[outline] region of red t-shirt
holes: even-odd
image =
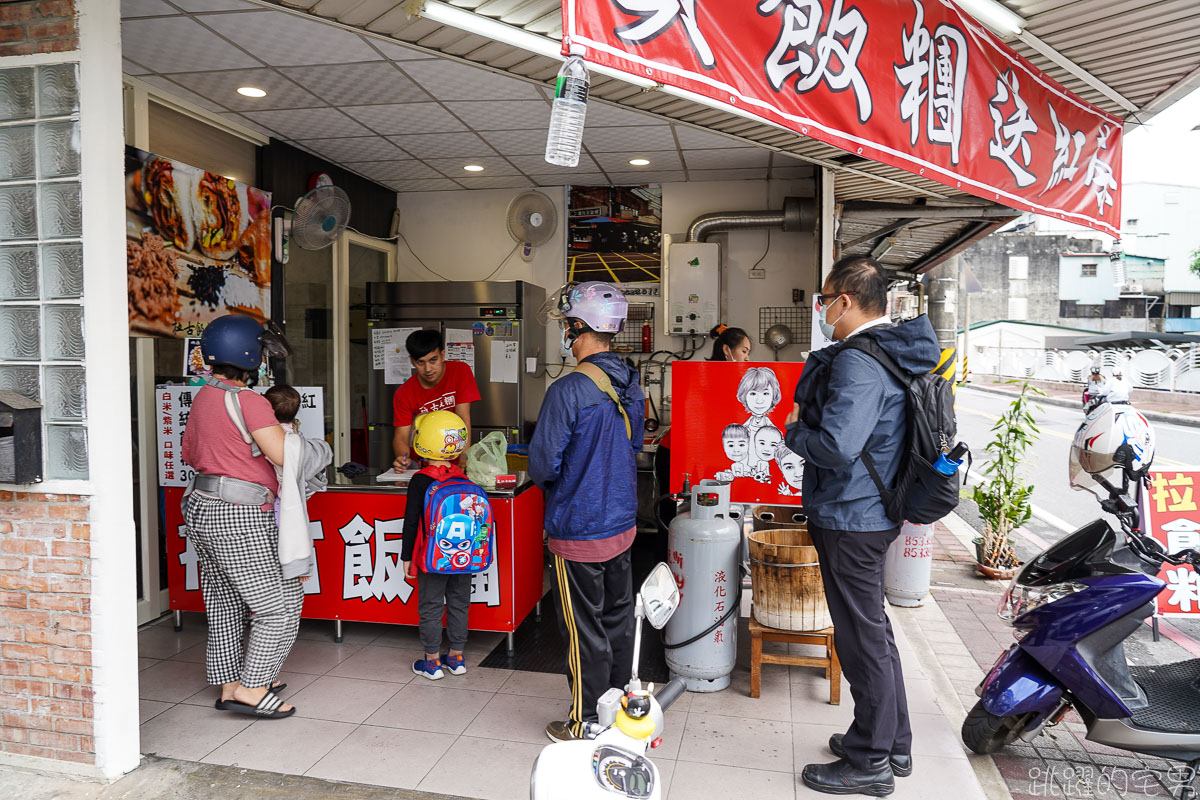
[[[274,465],[264,456],[254,457],[229,416],[224,404],[225,391],[205,385],[195,394],[182,441],[181,453],[184,461],[201,473],[228,476],[262,485],[274,492],[278,492],[278,483]],[[247,428],[251,432],[279,424],[269,401],[264,397],[252,391],[243,391],[238,394]]]
[[[479,401],[481,397],[471,369],[465,362],[448,360],[441,381],[432,389],[424,388],[415,374],[395,391],[393,399],[395,427],[409,426],[417,415],[439,410],[453,411],[457,404]]]

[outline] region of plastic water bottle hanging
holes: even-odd
[[[587,99],[590,81],[584,60],[576,55],[571,55],[564,63],[558,74],[544,159],[549,163],[561,166],[574,167],[578,165],[587,107]]]

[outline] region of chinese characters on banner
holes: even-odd
[[[158,473],[160,487],[173,486],[186,487],[195,471],[182,461],[180,454],[181,443],[194,396],[202,387],[186,385],[159,385],[155,390],[157,417],[156,423],[159,450]],[[320,438],[324,436],[323,387],[295,387],[301,396],[301,405],[297,414],[301,435]],[[263,386],[253,389],[262,395],[269,387]]]
[[[586,60],[701,95],[837,147],[1011,207],[1068,220],[1119,237],[1122,120],[1071,94],[950,3],[925,0],[763,0],[743,3],[687,0],[563,0],[564,41],[581,48]]]
[[[1146,530],[1170,553],[1189,548],[1200,547],[1200,468],[1182,468],[1178,470],[1152,470],[1150,474],[1151,486],[1144,499]],[[1157,613],[1168,616],[1185,615],[1200,615],[1200,575],[1189,565],[1177,566],[1165,565],[1159,576],[1168,584],[1157,598]]]

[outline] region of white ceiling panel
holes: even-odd
[[[457,102],[446,105],[469,126],[478,131],[527,129],[531,127],[549,125],[550,107],[545,101],[528,101]]]
[[[350,105],[419,102],[432,99],[423,89],[401,73],[391,63],[383,62],[284,68],[280,71],[329,103],[335,105]]]
[[[528,176],[539,186],[559,186],[563,185],[590,186],[597,185],[602,186],[610,184],[609,177],[602,173],[573,173],[532,175]]]
[[[367,41],[387,58],[394,61],[425,60],[438,57],[428,53],[399,44],[381,40],[371,36]]]
[[[366,136],[335,139],[322,139],[302,141],[297,143],[326,157],[338,162],[377,161],[405,159],[407,154],[381,136]]]
[[[442,177],[437,171],[423,162],[411,159],[400,161],[357,162],[346,166],[367,177],[380,182],[402,180],[434,179]]]
[[[798,167],[794,166],[773,166],[770,174],[772,178],[783,179],[805,179],[814,177],[813,167],[809,166]]]
[[[240,0],[171,0],[174,4],[183,10],[190,13],[216,11],[229,11],[244,10],[260,8],[254,4]]]
[[[759,169],[689,170],[689,176],[692,181],[721,181],[744,180],[759,180],[767,178],[767,169],[764,167]]]
[[[403,64],[403,68],[408,75],[425,87],[441,101],[474,100],[543,100],[542,96],[532,84],[513,78],[503,76],[474,67],[445,60],[430,60]]]
[[[163,0],[121,0],[121,15],[123,19],[140,17],[174,15],[178,13],[177,9],[169,5]]]
[[[658,151],[637,151],[622,153],[591,153],[603,170],[607,172],[618,171],[629,171],[637,169],[648,171],[679,170],[684,168],[677,150],[671,150]],[[651,162],[648,166],[636,168],[628,163],[630,159],[635,157],[646,158]]]
[[[677,147],[669,125],[625,127],[589,127],[590,120],[586,119],[583,143],[592,152],[614,152],[638,154],[644,151],[673,150]]]
[[[486,134],[486,138],[489,144],[504,155],[525,155],[544,154],[546,145],[547,133],[546,127],[536,129],[500,131],[491,131]]]
[[[198,71],[260,66],[259,62],[246,53],[222,39],[189,17],[162,18],[125,20],[122,24],[122,47],[126,56],[153,71],[163,73]]]
[[[157,87],[174,96],[198,106],[206,110],[217,112],[227,110],[206,97],[190,91],[184,88],[162,76],[152,74],[141,76],[140,80]]]
[[[388,137],[390,141],[401,147],[415,158],[441,158],[494,156],[495,152],[476,134],[472,132],[461,133],[421,134]]]
[[[249,112],[245,112],[246,116],[280,132],[288,139],[338,138],[350,136],[368,135],[372,132],[334,108],[307,109]]]
[[[464,188],[453,181],[443,178],[409,181],[386,181],[384,185],[398,192],[427,191],[446,191],[459,190]]]
[[[378,134],[416,134],[467,130],[465,126],[460,122],[442,106],[433,102],[426,103],[413,103],[346,107],[345,111]]]
[[[684,153],[684,159],[688,170],[708,169],[767,168],[771,152],[756,148],[733,148],[731,149],[714,149],[691,151]]]
[[[300,18],[287,13],[270,11],[250,12],[202,16],[204,23],[272,66],[288,66],[355,62],[379,60],[380,56],[356,34],[318,22]]]
[[[138,75],[146,74],[150,72],[148,69],[139,65],[127,58],[122,58],[122,69],[125,74],[137,76]]]
[[[586,153],[580,153],[579,164],[575,167],[559,166],[546,162],[543,155],[510,156],[509,160],[522,172],[526,174],[539,174],[549,175],[563,173],[588,173],[597,172],[599,168],[595,161]]]
[[[319,98],[273,70],[263,69],[232,70],[170,74],[166,77],[190,90],[215,99],[227,108],[237,111],[252,111],[315,107],[327,105]],[[240,87],[255,87],[267,91],[267,96],[260,98],[244,97],[235,91]]]
[[[531,180],[522,176],[514,176],[510,177],[476,177],[456,179],[463,187],[470,189],[526,188],[530,188],[534,185]]]
[[[240,114],[224,112],[219,115],[235,123],[268,137],[280,138],[279,132],[270,129],[263,125],[251,120]]]
[[[598,103],[589,103],[586,119],[586,126],[636,126],[657,125],[668,126],[666,122],[658,118],[640,112]]]
[[[483,177],[506,176],[519,174],[519,170],[503,158],[494,156],[478,158],[425,159],[425,163],[429,164],[447,177],[458,180],[467,177]],[[483,173],[472,173],[463,169],[467,163],[485,167]]]
[[[650,183],[659,183],[682,182],[687,179],[687,175],[682,171],[663,171],[661,172],[609,172],[608,177],[613,185],[636,185]]]
[[[685,149],[731,148],[738,145],[737,141],[718,134],[700,130],[683,125],[675,125],[675,130],[680,146]],[[740,145],[744,147],[751,147],[747,145]]]

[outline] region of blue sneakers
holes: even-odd
[[[448,653],[442,657],[442,662],[447,670],[453,675],[461,675],[466,674],[467,670],[464,659],[461,657],[453,656]]]
[[[443,679],[444,675],[439,659],[433,659],[431,660],[416,660],[413,664],[413,673],[431,680],[438,680]]]

